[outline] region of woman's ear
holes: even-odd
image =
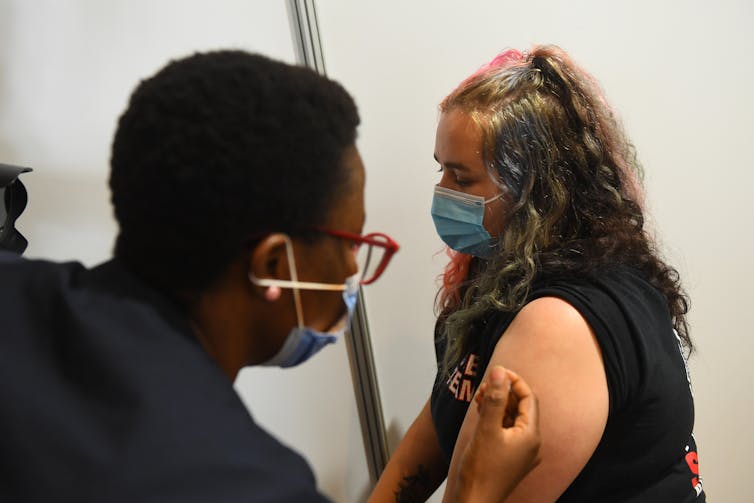
[[[285,234],[275,233],[267,236],[254,246],[249,256],[248,273],[259,279],[267,279],[290,280],[291,276],[290,264],[288,258],[288,246],[292,246],[289,238]],[[269,301],[273,301],[280,297],[280,287],[265,287],[252,285],[259,294]]]

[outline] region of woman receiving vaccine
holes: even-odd
[[[676,270],[662,259],[645,225],[640,166],[632,146],[595,81],[558,48],[544,46],[525,53],[506,51],[459,85],[442,101],[434,154],[440,172],[431,211],[438,234],[448,246],[450,258],[439,295],[435,339],[438,373],[429,399],[402,441],[380,480],[372,501],[423,501],[447,477],[447,495],[453,493],[459,466],[479,419],[477,409],[470,406],[480,384],[496,364],[513,370],[530,384],[541,405],[542,462],[507,495],[499,494],[494,500],[510,502],[688,502],[704,500],[693,433],[694,408],[684,358],[693,350],[686,321],[687,301]]]

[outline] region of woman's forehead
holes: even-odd
[[[478,124],[469,114],[457,109],[453,109],[442,114],[438,125],[435,146],[435,157],[440,164],[447,165],[456,164],[473,168],[481,159],[482,131]]]

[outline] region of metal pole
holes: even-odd
[[[366,456],[372,484],[376,483],[386,464],[389,456],[385,426],[364,299],[363,290],[360,289],[357,305],[347,336],[347,346],[352,379]],[[326,75],[324,57],[321,42],[315,4],[314,0],[288,0],[288,10],[292,34],[298,64],[311,68],[322,75]]]
[[[385,425],[380,396],[365,304],[363,289],[360,289],[356,310],[347,336],[349,359],[355,395],[360,418],[363,441],[371,480],[373,485],[377,482],[389,459],[389,455]]]
[[[313,69],[322,75],[326,75],[326,71],[320,37],[315,5],[313,0],[288,0],[288,11],[296,58],[299,65],[306,66]]]

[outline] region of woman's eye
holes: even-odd
[[[451,174],[456,178],[455,181],[456,185],[460,187],[464,187],[468,186],[472,184],[472,182],[467,180],[461,179],[458,178],[458,174],[455,170],[451,170]],[[445,170],[442,165],[441,165],[437,171],[439,173],[443,173]]]

